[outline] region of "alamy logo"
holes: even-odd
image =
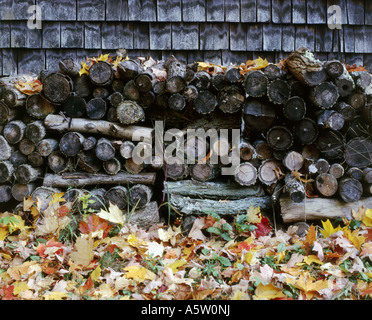
[[[328,7],[327,14],[328,12],[328,18],[327,22],[328,28],[333,29],[341,29],[342,27],[342,12],[340,6],[336,5],[331,5],[333,6]]]
[[[29,6],[27,12],[28,14],[32,14],[28,20],[27,23],[27,27],[30,29],[42,29],[42,12],[40,6],[36,5],[31,5],[33,6]]]

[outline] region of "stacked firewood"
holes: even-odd
[[[250,67],[239,65],[225,67],[201,63],[185,64],[172,55],[164,61],[155,61],[150,58],[121,59],[122,53],[118,51],[110,60],[96,59],[85,69],[71,59],[61,60],[58,70],[42,70],[38,76],[43,91],[26,94],[14,85],[23,77],[9,77],[1,79],[0,94],[0,202],[20,201],[29,195],[42,197],[58,190],[69,190],[67,197],[78,195],[81,188],[87,188],[97,199],[97,210],[101,204],[115,203],[121,208],[143,208],[154,202],[154,185],[156,176],[160,176],[173,209],[183,213],[197,214],[210,209],[216,211],[236,209],[240,213],[252,204],[267,208],[272,204],[270,196],[282,191],[294,202],[302,202],[307,197],[337,197],[346,202],[358,201],[361,197],[372,193],[372,145],[370,134],[372,85],[370,73],[361,68],[352,70],[340,61],[319,62],[306,48],[301,48],[279,63]],[[140,146],[145,150],[150,144],[154,145],[154,123],[158,120],[163,121],[164,129],[177,128],[182,136],[182,154],[178,163],[156,162],[158,156],[151,147],[152,162],[139,164],[133,160],[132,151]],[[230,130],[228,137],[200,139],[188,135],[189,129],[218,130]],[[221,174],[223,168],[231,167],[232,154],[237,151],[241,161],[227,177]],[[231,138],[231,129],[241,130],[238,143]],[[143,138],[133,142],[133,133]],[[222,200],[232,200],[226,209]],[[190,157],[197,160],[189,164]],[[202,206],[199,197],[206,201]]]

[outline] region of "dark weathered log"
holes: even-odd
[[[261,182],[265,185],[271,185],[278,181],[279,179],[283,177],[285,171],[283,166],[281,162],[277,160],[273,159],[269,159],[264,161],[263,161],[258,170],[258,177]]]
[[[45,158],[41,156],[38,152],[34,151],[29,155],[27,156],[28,162],[32,167],[38,168],[43,166],[45,162]]]
[[[299,153],[295,151],[291,151],[287,153],[286,154],[283,160],[283,165],[290,171],[298,171],[302,168],[304,163],[304,159],[302,155]]]
[[[94,98],[90,100],[89,100],[87,104],[86,105],[86,111],[88,118],[96,120],[102,119],[105,115],[107,110],[106,101],[100,98]]]
[[[21,184],[29,183],[34,181],[42,176],[43,170],[39,168],[35,168],[31,167],[32,166],[28,164],[24,164],[17,167],[14,172],[14,175],[18,183],[23,183]]]
[[[332,175],[328,173],[321,173],[316,177],[315,181],[315,185],[316,189],[322,196],[329,197],[333,196],[338,190],[338,182],[336,178]]]
[[[225,77],[224,74],[220,73],[219,73],[212,75],[211,82],[212,88],[216,90],[216,91],[220,91],[221,90],[225,87],[229,85],[229,83]]]
[[[245,75],[244,86],[246,92],[249,96],[254,97],[261,97],[265,95],[266,95],[269,82],[266,76],[262,71],[258,70],[254,70],[249,72]]]
[[[150,202],[153,194],[153,190],[149,186],[141,184],[136,184],[129,189],[129,201],[132,207],[138,208],[142,208],[143,207]]]
[[[119,79],[114,79],[112,83],[111,87],[114,92],[118,92],[121,93],[123,90],[125,85],[123,80]]]
[[[305,191],[304,184],[291,174],[286,174],[284,183],[285,182],[283,190],[286,194],[287,193],[293,202],[298,203],[303,202],[305,198]]]
[[[322,155],[328,159],[337,159],[343,157],[344,139],[343,135],[339,132],[331,129],[321,129],[315,142],[315,144],[318,148]]]
[[[157,174],[149,172],[138,174],[131,174],[120,172],[116,175],[112,175],[97,173],[92,174],[83,172],[68,172],[60,175],[54,174],[45,174],[43,184],[44,186],[65,188],[70,187],[82,187],[88,185],[127,185],[140,184],[153,185]]]
[[[90,195],[89,200],[87,206],[87,208],[95,211],[99,211],[102,209],[104,209],[107,204],[106,201],[105,196],[106,190],[103,188],[97,188],[90,191],[89,191],[88,195]]]
[[[310,89],[310,98],[313,104],[319,107],[324,109],[328,109],[332,108],[337,101],[337,100],[339,96],[337,88],[332,82],[324,82]]]
[[[194,69],[188,67],[187,65],[186,67],[185,80],[188,84],[194,80],[196,72],[196,70],[192,70]]]
[[[347,101],[350,106],[352,106],[358,113],[358,111],[363,109],[366,104],[366,97],[365,93],[361,92],[352,92],[348,97]]]
[[[180,111],[184,109],[186,105],[186,102],[184,96],[179,93],[175,93],[170,96],[168,101],[170,109],[178,111]]]
[[[354,119],[356,111],[354,108],[345,102],[337,102],[333,108],[336,111],[342,115],[345,121],[350,121]]]
[[[357,180],[352,178],[342,178],[339,182],[339,188],[338,190],[339,194],[343,201],[348,202],[354,202],[359,201],[363,193],[363,187],[360,181]]]
[[[145,71],[136,76],[134,80],[135,84],[139,91],[139,92],[144,93],[149,91],[152,90],[152,80],[156,77],[149,71]]]
[[[62,191],[58,190],[60,189],[44,187],[43,186],[41,187],[37,187],[31,194],[32,199],[35,201],[38,199],[40,206],[41,211],[47,209],[49,205],[52,198],[52,195]]]
[[[146,229],[157,223],[159,223],[160,220],[159,215],[159,210],[158,205],[156,201],[152,201],[145,206],[133,212],[130,217],[130,222],[136,225],[141,228]]]
[[[1,134],[0,136],[0,161],[8,160],[11,156],[14,150],[14,147],[9,145],[9,144],[6,140]]]
[[[111,84],[113,80],[114,76],[114,74],[110,64],[104,61],[98,61],[94,63],[93,63],[89,69],[89,77],[93,84],[97,85],[98,86],[107,86]]]
[[[108,99],[110,103],[113,107],[116,107],[124,101],[124,99],[123,95],[119,92],[115,91],[117,92],[112,93],[108,98]]]
[[[356,167],[352,167],[347,170],[347,176],[348,176],[355,179],[360,181],[363,180],[363,170],[359,168]]]
[[[227,86],[223,89],[218,92],[217,97],[217,101],[219,109],[220,109],[225,113],[234,113],[242,110],[244,104],[245,98],[245,97],[244,93],[242,89],[236,85],[230,85],[232,86]]]
[[[83,116],[86,111],[86,103],[85,99],[78,95],[74,92],[72,92],[70,96],[64,103],[62,107],[63,107],[63,111],[65,112],[68,117],[79,117]]]
[[[132,60],[124,60],[119,63],[117,69],[119,73],[121,78],[124,80],[129,80],[133,79],[137,76],[141,69],[139,65],[136,61]]]
[[[5,124],[9,121],[11,121],[17,117],[19,112],[17,111],[20,111],[16,108],[10,108],[2,101],[0,101],[0,125]]]
[[[73,83],[74,91],[75,93],[83,98],[87,98],[91,96],[93,92],[93,88],[90,80],[88,75],[86,74],[82,74],[82,75],[75,78],[73,78]]]
[[[189,169],[187,165],[188,164],[183,163],[180,161],[176,161],[173,163],[168,163],[166,162],[163,167],[164,172],[166,179],[170,179],[175,181],[178,180],[186,179],[189,175]]]
[[[298,121],[304,118],[306,113],[306,104],[304,100],[300,97],[296,96],[293,96],[288,99],[283,108],[283,113],[286,118],[292,121]]]
[[[215,178],[217,173],[217,170],[215,166],[207,162],[208,163],[199,163],[192,165],[189,166],[189,170],[191,179],[197,181],[201,182],[205,182],[211,180]]]
[[[0,164],[0,183],[4,183],[8,181],[10,181],[13,176],[14,171],[14,167],[12,163],[9,161],[1,161]]]
[[[251,196],[255,196],[257,197],[265,195],[262,185],[257,183],[256,185],[246,187],[234,182],[220,182],[216,181],[210,182],[200,182],[192,180],[182,180],[178,181],[166,181],[166,190],[171,196],[175,194],[192,198],[196,198],[218,200],[234,200],[243,199]]]
[[[305,84],[302,82],[295,79],[288,79],[288,83],[290,84],[291,90],[291,95],[294,96],[298,96],[304,98],[307,94],[309,87]]]
[[[111,159],[103,162],[103,168],[106,173],[113,175],[117,174],[121,169],[121,162],[115,157]]]
[[[120,152],[121,156],[125,159],[129,159],[132,158],[132,154],[134,147],[135,149],[135,145],[132,141],[126,140],[128,141],[123,141],[123,142],[120,147]]]
[[[356,115],[353,120],[347,123],[344,127],[344,129],[346,140],[350,140],[351,139],[360,137],[367,138],[369,137],[369,126],[367,122],[366,124],[366,119],[359,115]]]
[[[135,102],[129,100],[125,100],[124,102],[117,106],[117,117],[120,122],[121,123],[127,125],[133,124],[137,123],[143,119],[144,119],[145,114],[143,108]]]
[[[331,165],[329,169],[329,174],[333,175],[336,179],[343,177],[344,173],[344,168],[341,164],[337,163],[335,163]]]
[[[41,156],[46,157],[53,151],[58,149],[58,145],[59,145],[57,140],[49,138],[39,141],[36,145],[36,150]]]
[[[130,100],[135,101],[139,100],[140,96],[140,93],[134,82],[134,80],[129,80],[125,85],[123,91],[124,98]]]
[[[228,67],[227,67],[224,74],[227,81],[228,81],[231,83],[237,83],[241,76],[240,71],[240,69],[234,66],[230,66]]]
[[[153,135],[154,130],[153,128],[149,128],[137,126],[122,126],[117,124],[102,120],[94,120],[78,118],[73,119],[64,117],[59,115],[49,115],[45,120],[45,125],[49,130],[56,131],[61,133],[65,131],[80,132],[80,133],[95,134],[125,139],[132,139],[134,135],[142,136],[147,139],[151,139]]]
[[[26,156],[32,153],[35,149],[35,144],[30,140],[26,138],[22,139],[24,140],[21,140],[18,146],[19,151],[24,155]],[[1,136],[0,138],[0,147],[1,145]],[[1,151],[1,147],[0,149]]]
[[[364,90],[371,84],[372,80],[371,74],[367,71],[355,71],[350,73],[354,81],[355,85],[357,89]]]
[[[265,74],[269,81],[271,81],[281,77],[284,73],[282,69],[276,65],[272,63],[271,63],[263,69],[264,74]]]
[[[344,157],[347,164],[352,167],[356,167],[361,168],[369,166],[372,164],[372,143],[370,140],[363,138],[354,138],[347,143],[345,147]]]
[[[244,162],[240,164],[239,164],[236,169],[234,173],[234,178],[237,183],[243,186],[250,186],[255,184],[257,180],[257,169],[249,162]]]
[[[115,149],[112,143],[108,139],[104,138],[100,138],[97,142],[95,149],[95,153],[98,159],[102,160],[103,161],[107,161],[113,159],[115,156]]]
[[[327,173],[329,172],[330,166],[329,162],[325,159],[321,159],[323,158],[319,159],[314,163],[314,164],[317,170],[317,172],[318,174]]]
[[[253,142],[253,147],[254,147],[257,154],[258,159],[263,160],[267,160],[272,158],[273,156],[273,150],[265,140],[257,140]]]
[[[6,139],[9,144],[15,144],[19,142],[23,139],[26,127],[26,126],[22,121],[18,120],[15,120],[8,123],[4,126],[3,133],[4,138]]]
[[[56,107],[44,98],[41,94],[37,93],[31,95],[29,95],[26,100],[25,104],[27,113],[32,117],[36,119],[45,119],[45,117],[49,114],[53,113],[56,111]]]
[[[14,199],[18,201],[23,201],[25,197],[27,199],[36,188],[36,184],[23,184],[15,183],[17,184],[13,184],[11,189],[11,193]]]
[[[195,77],[193,81],[190,84],[196,87],[198,91],[204,90],[208,90],[211,84],[211,76],[205,71],[198,71],[195,75]]]
[[[73,85],[71,79],[67,76],[60,73],[51,73],[44,78],[43,83],[43,88],[42,92],[46,99],[52,103],[57,104],[61,104],[65,102],[69,97],[72,90]]]
[[[152,81],[152,85],[153,91],[156,95],[160,95],[165,93],[166,87],[166,83],[165,81],[161,81],[157,79],[156,79]]]
[[[43,139],[46,135],[46,130],[42,121],[41,120],[37,120],[28,124],[27,125],[24,133],[26,138],[35,143],[36,143]]]
[[[331,60],[333,61],[328,61],[324,62],[324,67],[327,73],[330,78],[336,78],[342,75],[344,71],[344,67],[342,63],[340,61],[336,60]]]
[[[70,58],[65,58],[59,62],[59,66],[61,73],[65,74],[71,77],[71,78],[78,77],[80,68],[79,66],[74,59]]]
[[[372,168],[371,168],[368,167],[363,169],[363,180],[369,184],[372,184]]]
[[[83,170],[89,173],[95,173],[99,171],[102,167],[102,163],[101,162],[96,156],[92,150],[87,152],[80,151],[77,155],[77,166]]]
[[[288,150],[293,144],[293,137],[291,132],[286,127],[282,126],[275,126],[271,128],[270,128],[267,133],[266,135],[266,139],[270,147],[274,150],[281,151]]]
[[[275,104],[286,104],[290,96],[290,86],[287,82],[287,81],[281,79],[277,79],[270,82],[269,83],[267,89],[267,95],[270,101]]]
[[[182,94],[186,102],[194,101],[197,97],[198,95],[198,91],[196,87],[192,85],[189,85],[185,87],[185,88],[182,92]]]
[[[166,87],[167,91],[171,93],[171,94],[178,93],[185,89],[185,88],[187,84],[184,78],[183,78],[179,76],[171,76],[173,77],[168,77],[166,81]]]
[[[92,136],[89,136],[84,139],[82,147],[84,151],[86,151],[94,149],[96,145],[97,141],[96,137]]]
[[[310,145],[304,145],[302,149],[301,154],[305,160],[311,161],[315,161],[319,159],[319,157],[320,153],[317,147],[313,144],[308,144]]]
[[[342,74],[338,77],[333,80],[338,90],[339,96],[342,97],[346,97],[351,94],[355,87],[355,84],[353,79],[349,73],[344,65],[344,70]]]
[[[8,202],[12,200],[11,187],[10,185],[0,185],[0,203],[4,203]]]
[[[339,113],[333,110],[322,110],[316,113],[317,119],[317,123],[318,125],[324,127],[322,128],[327,128],[335,130],[341,130],[344,125],[345,121],[342,115],[342,114]]]
[[[116,107],[111,107],[107,110],[106,119],[107,121],[116,123],[120,121],[118,119],[117,116],[117,112]]]
[[[115,186],[111,188],[105,193],[105,198],[107,202],[107,203],[111,203],[117,206],[120,210],[124,210],[127,206],[129,200],[128,197],[128,190],[126,187],[122,186]]]
[[[214,111],[214,110],[217,105],[217,100],[214,94],[209,91],[205,90],[200,90],[202,91],[199,91],[198,97],[195,99],[193,104],[196,111],[201,114],[209,114]]]
[[[84,136],[81,134],[77,132],[66,132],[62,137],[59,142],[59,147],[60,151],[68,157],[72,157],[78,154],[81,149],[82,149],[82,145],[84,140]]]
[[[14,167],[16,167],[27,162],[27,157],[20,152],[19,150],[15,150],[12,154],[9,160],[11,162]]]
[[[164,66],[167,72],[168,76],[169,77],[178,76],[182,78],[185,78],[186,74],[186,68],[187,68],[185,64],[178,60],[175,56],[171,55],[164,61]]]
[[[13,86],[7,86],[3,94],[2,93],[2,98],[6,105],[13,108],[24,106],[26,99],[27,96],[21,92]]]
[[[273,105],[267,104],[257,100],[246,99],[243,112],[243,117],[245,125],[254,130],[262,132],[270,128],[274,121],[276,117],[275,107]]]
[[[110,93],[109,89],[105,87],[104,87],[99,86],[94,88],[92,93],[94,98],[98,98],[105,99],[109,97]]]
[[[131,158],[129,159],[127,159],[124,164],[124,167],[126,171],[132,174],[138,174],[143,171],[144,167],[144,163],[142,162],[139,163],[133,160],[135,159]]]
[[[57,150],[54,150],[47,158],[47,162],[48,166],[53,172],[60,173],[66,171],[72,166],[71,159],[66,157],[61,151]]]

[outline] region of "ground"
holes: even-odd
[[[46,211],[41,210],[40,203],[29,198],[24,200],[23,207],[17,216],[5,211],[0,216],[0,299],[5,300],[183,300],[261,300],[265,299],[298,300],[370,300],[372,292],[372,208],[355,208],[352,220],[321,221],[320,225],[311,225],[302,235],[295,226],[290,226],[285,230],[276,230],[260,212],[259,208],[247,208],[247,213],[238,216],[230,223],[212,213],[197,218],[189,231],[182,231],[180,219],[176,219],[172,224],[158,223],[145,230],[130,223],[130,213],[123,212],[113,205],[92,213],[87,206],[89,199],[75,203],[66,202],[61,193],[53,196]]]

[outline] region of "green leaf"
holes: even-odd
[[[277,250],[278,254],[279,252],[286,251],[286,247],[284,243],[280,243],[279,245],[278,243]]]
[[[216,213],[212,211],[207,211],[209,210],[205,211],[204,212],[211,216],[218,221],[220,220],[220,216]]]
[[[222,265],[226,267],[230,267],[231,265],[231,264],[230,260],[225,257],[221,256],[219,256],[218,259]]]
[[[225,222],[222,226],[222,229],[226,231],[232,231],[232,226],[230,224],[226,223]]]
[[[222,233],[221,236],[225,241],[229,241],[233,239],[226,233]]]
[[[221,235],[221,230],[218,228],[214,227],[210,227],[205,230],[211,233],[218,234],[216,235]]]
[[[208,255],[210,251],[209,249],[203,248],[201,251],[203,255]]]
[[[236,265],[239,270],[243,270],[244,269],[244,265],[240,263],[237,263]]]

